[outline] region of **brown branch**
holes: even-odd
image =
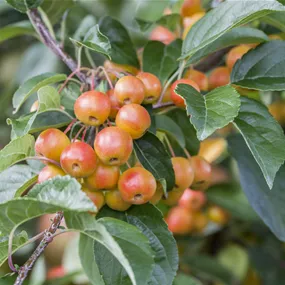
[[[56,42],[56,41],[51,35],[48,29],[42,20],[42,19],[38,10],[37,9],[33,9],[28,12],[28,14],[30,19],[32,23],[37,30],[37,31],[41,38],[44,44],[52,50],[70,69],[73,73],[77,70],[77,64],[74,60],[74,59],[64,52],[59,43]],[[83,73],[79,71],[77,72],[76,73],[77,77],[83,82],[87,82],[87,76]]]
[[[22,285],[27,276],[29,272],[33,267],[38,258],[43,252],[50,242],[52,242],[53,236],[59,227],[63,218],[63,212],[58,212],[52,222],[49,228],[46,232],[43,239],[30,257],[25,263],[18,271],[18,276],[14,284],[15,285]]]

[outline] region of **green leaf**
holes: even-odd
[[[204,57],[214,52],[227,47],[241,44],[260,43],[268,41],[269,39],[265,33],[257,29],[246,27],[239,27],[231,30],[215,40],[211,45],[209,45],[195,53],[194,55],[189,58],[188,64],[193,64],[197,62]]]
[[[70,38],[72,42],[76,44],[81,47],[84,47],[96,52],[101,53],[105,55],[111,59],[111,45],[109,40],[105,35],[100,32],[99,25],[95,25],[95,26],[89,29],[84,38],[82,41],[80,41]]]
[[[220,185],[209,188],[206,193],[207,195],[207,199],[211,202],[225,209],[230,212],[232,216],[238,219],[245,221],[250,221],[255,222],[260,220],[249,204],[247,199],[243,192],[237,186],[227,185]]]
[[[156,115],[155,118],[156,129],[164,131],[168,134],[172,135],[179,143],[182,148],[185,148],[186,146],[184,135],[179,125],[169,117],[165,115]]]
[[[166,27],[172,31],[176,31],[178,27],[180,27],[181,18],[180,14],[174,14],[176,13],[168,15],[163,15],[162,17],[155,21],[149,21],[137,18],[135,18],[135,20],[139,26],[140,30],[144,32],[148,30],[149,28],[155,24]]]
[[[231,74],[231,82],[237,85],[248,88],[253,89],[263,90],[264,91],[277,90],[281,91],[285,89],[285,77],[283,68],[285,61],[285,41],[274,40],[258,47],[250,51],[241,58],[234,66],[233,70]]]
[[[61,95],[61,104],[67,111],[73,115],[74,115],[74,104],[77,98],[81,95],[80,86],[77,84],[73,82],[71,82],[62,90]]]
[[[193,256],[188,256],[185,258],[185,262],[190,266],[193,271],[203,275],[205,278],[212,282],[213,281],[218,281],[228,285],[233,284],[234,284],[235,279],[234,277],[229,270],[222,265],[215,259],[209,256],[205,255],[191,255]]]
[[[111,45],[111,51],[110,56],[113,62],[120,64],[124,64],[133,66],[137,68],[140,66],[134,46],[128,33],[124,26],[118,21],[108,16],[100,20],[99,24],[100,30],[109,40]]]
[[[247,253],[245,249],[240,246],[234,244],[230,244],[222,249],[218,254],[217,258],[218,258],[219,263],[232,272],[233,275],[240,281],[244,280],[248,271],[249,267],[249,258]]]
[[[143,71],[150,72],[155,75],[160,79],[163,86],[167,80],[178,67],[180,62],[176,61],[180,54],[182,43],[180,39],[174,41],[168,45],[164,45],[163,43],[156,41],[152,41],[148,42],[144,49],[143,56]]]
[[[175,183],[174,171],[172,165],[170,155],[166,151],[162,143],[156,136],[149,132],[147,132],[143,137],[139,139],[134,141],[134,148],[137,156],[140,162],[143,166],[145,168],[152,173],[157,180],[165,180],[167,187],[167,191],[171,191],[174,187]]]
[[[234,88],[230,86],[225,86],[215,89],[204,96],[194,89],[192,86],[184,84],[178,84],[175,90],[176,93],[185,99],[186,105],[187,114],[191,115],[190,120],[194,126],[197,131],[197,136],[200,141],[204,140],[212,134],[217,130],[227,125],[234,120],[238,113],[240,106],[240,96]]]
[[[47,85],[56,83],[62,81],[63,81],[67,78],[65,74],[47,73],[45,73],[31,78],[27,81],[21,86],[19,88],[16,92],[13,97],[13,107],[15,108],[14,113],[18,112],[18,111],[22,105],[32,94],[36,92],[42,87]]]
[[[49,19],[52,24],[55,24],[61,19],[63,14],[74,5],[74,0],[66,0],[62,1],[54,0],[44,0],[41,6],[41,7],[47,15]]]
[[[105,283],[103,280],[98,267],[95,259],[93,250],[89,250],[94,248],[94,239],[91,238],[86,235],[82,234],[80,235],[79,250],[79,254],[82,266],[83,267],[85,272],[88,277],[91,284],[94,285],[105,285]]]
[[[23,116],[18,119],[7,119],[7,124],[12,126],[12,139],[22,136],[28,133],[34,133],[40,131],[49,127],[54,127],[59,128],[66,125],[70,123],[73,118],[69,114],[64,111],[60,109],[60,96],[58,92],[54,87],[50,86],[45,86],[40,88],[38,92],[38,98],[39,106],[37,111],[31,114]]]
[[[202,285],[202,283],[197,279],[191,276],[186,275],[182,273],[179,273],[175,279],[174,281],[174,285]]]
[[[284,12],[275,12],[266,16],[259,20],[266,23],[279,29],[283,32],[285,32],[285,25]]]
[[[285,7],[275,0],[269,1],[253,1],[241,0],[239,1],[227,1],[222,3],[216,8],[207,13],[204,17],[191,28],[183,43],[181,59],[185,59],[193,55],[193,54],[209,45],[224,34],[234,28],[245,24],[268,14],[274,11],[285,11]]]
[[[15,164],[20,161],[25,159],[26,157],[33,156],[34,154],[34,146],[35,140],[33,136],[29,135],[25,135],[25,136],[19,138],[12,141],[7,145],[0,151],[0,162],[1,160],[0,168],[0,172],[1,172],[12,165]]]
[[[96,21],[93,15],[88,15],[84,17],[82,21],[81,21],[79,26],[75,32],[72,38],[78,41],[82,41],[84,38],[86,34],[90,29],[96,25]]]
[[[33,27],[32,26],[29,21],[23,21],[8,25],[0,29],[0,43],[1,43],[9,39],[19,36],[26,35],[30,35],[35,36],[35,32]]]
[[[237,161],[239,170],[241,185],[245,193],[250,204],[263,221],[280,240],[285,241],[285,220],[284,222],[285,210],[283,200],[285,187],[284,185],[285,169],[284,165],[281,167],[276,176],[273,187],[270,191],[263,174],[260,168],[241,135],[231,136],[228,140],[229,142],[230,152]]]
[[[81,212],[96,211],[96,208],[93,203],[81,189],[81,185],[73,178],[66,176],[64,177],[56,177],[37,185],[29,192],[27,196],[20,198],[16,198],[1,204],[0,205],[0,238],[7,238],[12,230],[27,221],[44,214],[53,213],[60,211],[73,211],[77,215]],[[1,262],[0,267],[7,257],[8,248],[0,257]]]
[[[266,107],[257,101],[245,97],[241,97],[241,106],[239,114],[234,123],[244,138],[248,147],[259,166],[269,187],[272,188],[275,176],[280,167],[284,163],[285,157],[285,137],[281,127],[271,115]]]
[[[97,221],[91,216],[88,214],[77,214],[70,212],[65,212],[65,220],[69,229],[78,231],[96,241],[96,249],[94,253],[95,259],[100,269],[105,270],[107,266],[112,266],[108,273],[109,277],[111,271],[117,269],[117,264],[114,264],[114,268],[112,263],[108,263],[112,257],[112,262],[116,262],[117,259],[126,271],[133,285],[145,284],[145,282],[150,276],[153,266],[153,258],[151,249],[148,242],[147,238],[134,227],[122,221],[111,218],[104,218]],[[104,255],[98,261],[97,257],[104,251]],[[101,247],[99,248],[99,244],[105,247],[110,253],[110,254]],[[85,271],[90,274],[90,268]],[[84,262],[82,263],[89,266],[91,265]]]
[[[120,219],[136,227],[148,238],[151,247],[155,255],[154,260],[155,264],[150,281],[146,284],[152,285],[157,284],[171,285],[178,269],[178,253],[176,243],[165,222],[161,213],[157,208],[150,204],[146,204],[139,206],[134,206],[122,214],[105,207],[100,211],[99,215],[100,217],[104,216]]]
[[[191,155],[195,155],[198,154],[200,146],[200,142],[197,138],[196,131],[194,127],[191,123],[185,111],[177,108],[166,113],[166,115],[173,119],[180,127],[181,128],[184,135],[185,140],[186,144],[186,149],[189,151]]]
[[[12,199],[19,188],[21,189],[24,185],[32,179],[33,179],[35,175],[34,172],[30,166],[26,165],[15,165],[11,167],[0,173],[0,203],[3,203],[7,201]]]
[[[6,0],[6,2],[12,6],[12,7],[20,12],[25,13],[29,10],[37,7],[40,6],[43,1],[44,0]]]
[[[12,248],[12,252],[14,252],[19,248],[26,242],[28,241],[28,236],[26,232],[24,231],[23,231],[20,233],[15,235],[13,239]],[[8,236],[5,238],[0,238],[0,267],[6,261],[8,253]],[[3,284],[0,281],[1,285]]]

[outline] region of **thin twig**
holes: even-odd
[[[46,157],[39,156],[36,156],[32,157],[27,157],[22,160],[36,160],[45,161],[53,164],[59,167],[60,167],[60,163],[54,160],[46,158]]]
[[[42,40],[44,44],[52,50],[73,72],[77,70],[77,64],[74,60],[73,58],[72,58],[62,50],[61,46],[53,38],[50,33],[48,29],[44,23],[37,9],[33,9],[29,11],[28,12],[29,18],[36,29]],[[76,76],[83,82],[87,82],[87,78],[85,74],[80,72],[81,71],[77,71]]]
[[[44,237],[38,246],[30,257],[25,263],[18,271],[18,276],[14,284],[15,285],[22,285],[27,276],[29,272],[33,267],[35,263],[39,257],[44,251],[45,249],[52,240],[54,235],[58,229],[60,225],[63,218],[63,212],[61,211],[57,213],[56,214],[48,230],[45,232]]]

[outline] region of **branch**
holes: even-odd
[[[18,271],[18,276],[14,284],[15,285],[22,285],[27,276],[29,272],[33,267],[35,263],[39,257],[43,252],[48,245],[53,239],[53,235],[55,234],[59,227],[63,218],[63,212],[58,212],[54,218],[49,228],[46,232],[43,239],[30,257],[25,263]]]
[[[41,38],[43,43],[53,51],[70,69],[71,71],[76,73],[77,77],[83,82],[87,83],[87,76],[83,73],[79,71],[77,71],[77,64],[72,57],[65,53],[61,47],[51,35],[48,29],[42,20],[42,19],[38,10],[39,9],[33,9],[28,12],[28,15],[30,19],[30,20],[36,29]]]

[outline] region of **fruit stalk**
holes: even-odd
[[[46,232],[43,239],[42,240],[28,260],[25,263],[18,271],[18,276],[14,284],[15,285],[22,285],[27,276],[29,272],[33,267],[35,263],[39,257],[44,251],[50,242],[52,242],[53,236],[55,234],[59,227],[63,218],[63,212],[57,212],[49,228]]]

